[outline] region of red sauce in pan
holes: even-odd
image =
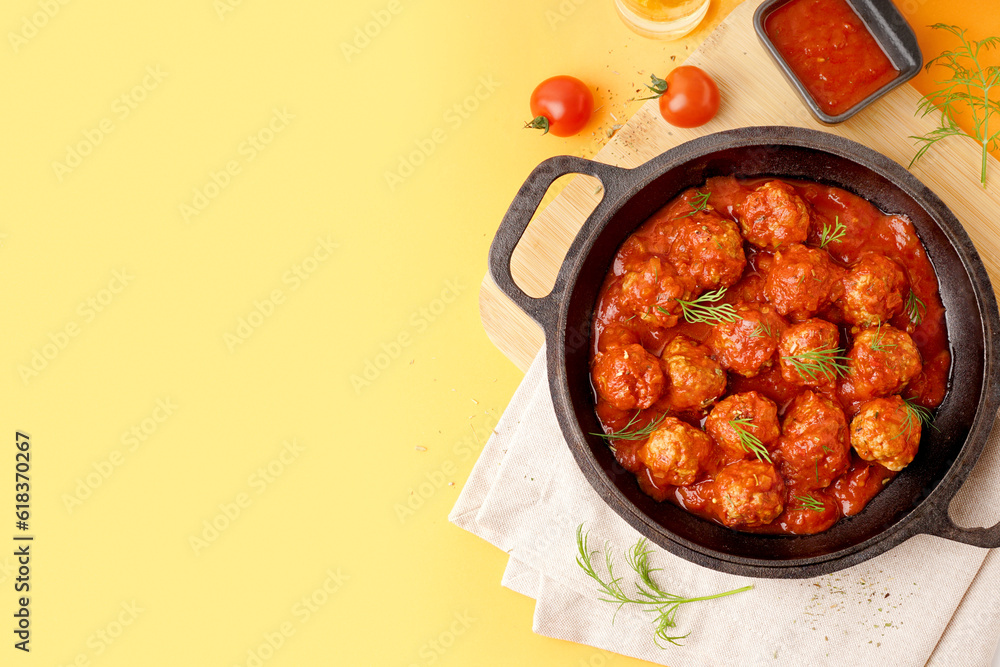
[[[792,0],[772,12],[765,20],[764,30],[777,50],[823,111],[833,116],[843,113],[894,79],[899,74],[861,20],[844,0]]]
[[[864,414],[901,431],[890,410],[870,407],[879,401],[909,399],[931,410],[942,402],[948,387],[950,357],[943,307],[934,270],[911,222],[903,216],[883,213],[867,201],[841,189],[809,182],[717,177],[696,190],[687,190],[650,218],[620,248],[600,292],[595,315],[591,355],[597,414],[607,433],[637,429],[659,419],[657,447],[650,437],[610,440],[619,463],[635,474],[640,487],[656,500],[672,502],[704,518],[747,532],[809,534],[827,530],[843,516],[856,515],[897,473],[881,465],[886,459],[860,456],[847,428]],[[781,356],[776,348],[755,372],[734,372],[738,367],[718,341],[720,325],[688,322],[657,309],[665,294],[649,292],[650,306],[636,305],[636,276],[643,276],[669,292],[671,278],[701,281],[685,296],[689,299],[719,286],[708,283],[719,275],[727,289],[718,303],[731,303],[746,321],[769,311],[758,327],[782,343],[795,326],[824,327],[844,355],[865,337],[892,332],[899,344],[882,341],[888,359],[886,373],[901,373],[905,366],[904,337],[920,356],[902,385],[877,391],[863,388],[854,367],[834,381],[808,387],[783,375]],[[862,298],[870,287],[843,287],[873,254],[887,258],[905,278],[905,291],[920,302],[918,323],[899,304],[877,325],[852,323],[846,294],[854,288]],[[786,262],[793,246],[830,264],[832,297],[814,313],[772,313],[778,302],[766,279],[779,261]],[[748,423],[772,425],[765,440],[768,461],[723,445],[713,427],[714,411],[733,399],[773,405],[771,415],[732,412],[729,417],[751,414]],[[758,218],[770,240],[749,242],[747,198],[758,193],[778,184],[808,215],[808,228],[786,242],[779,210]],[[760,493],[774,500],[772,509],[743,522],[740,502],[732,499],[742,493]],[[821,453],[814,462],[792,442],[802,433],[807,450],[813,440],[827,453],[838,442],[848,442],[838,455]],[[820,249],[824,226],[833,230],[839,223],[844,234]],[[690,214],[705,191],[709,213]],[[641,387],[625,386],[623,378],[637,378]],[[725,385],[709,371],[721,366]],[[738,263],[725,258],[734,252],[741,257]],[[897,437],[910,438],[910,426]],[[607,363],[618,354],[618,365]]]

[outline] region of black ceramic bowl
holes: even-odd
[[[824,112],[792,70],[772,42],[765,29],[765,23],[770,14],[791,0],[765,0],[756,10],[754,16],[754,27],[759,39],[771,57],[813,115],[822,123],[833,124],[842,122],[890,91],[910,80],[921,70],[922,56],[914,31],[890,0],[846,0],[868,30],[899,73],[897,77],[847,110],[837,115],[830,115]]]
[[[751,127],[716,133],[685,143],[630,171],[573,157],[555,157],[537,166],[518,193],[499,228],[490,251],[490,272],[497,285],[544,328],[550,389],[562,432],[585,477],[610,507],[654,543],[693,562],[728,573],[769,578],[810,577],[842,569],[878,555],[914,535],[926,533],[983,547],[1000,547],[1000,527],[965,530],[951,523],[948,505],[980,455],[1000,404],[1000,371],[997,366],[1000,318],[988,275],[964,229],[940,199],[897,163],[859,144],[831,134],[791,127]],[[828,532],[810,536],[771,536],[737,532],[694,516],[672,504],[656,502],[640,490],[634,476],[620,467],[605,442],[589,433],[600,432],[589,376],[589,334],[598,292],[618,247],[646,218],[686,188],[702,185],[708,177],[731,174],[742,177],[772,176],[811,180],[847,189],[888,212],[907,215],[914,224],[937,273],[946,316],[953,359],[949,391],[936,416],[937,431],[926,429],[917,458],[857,516],[842,519]],[[585,173],[600,178],[606,194],[573,241],[550,295],[532,299],[516,286],[510,272],[510,256],[551,181],[567,173]]]

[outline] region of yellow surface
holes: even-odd
[[[605,655],[531,634],[532,602],[498,586],[506,555],[447,523],[446,516],[488,432],[521,376],[486,340],[475,300],[491,235],[516,189],[534,164],[555,153],[594,154],[650,72],[666,73],[735,3],[714,1],[703,29],[681,43],[659,44],[633,36],[620,25],[610,0],[487,3],[386,0],[345,3],[209,0],[145,3],[104,0],[11,0],[0,11],[5,34],[0,241],[1,309],[5,323],[1,429],[8,441],[0,468],[7,523],[1,525],[0,609],[7,621],[0,665],[253,665],[383,665],[597,665]],[[560,71],[575,74],[597,88],[599,112],[582,136],[564,141],[520,130],[534,84]],[[18,429],[31,438],[31,653],[14,650],[14,442]],[[960,21],[1000,33],[997,18],[971,13],[976,0],[913,0],[911,22]]]

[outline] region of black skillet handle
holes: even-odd
[[[984,548],[1000,548],[1000,523],[988,528],[962,528],[953,522],[948,511],[951,498],[946,502],[942,503],[932,517],[930,526],[924,532],[958,542]]]
[[[955,524],[952,520],[949,513],[950,504],[962,485],[958,485],[951,494],[938,500],[927,517],[925,527],[921,532],[934,535],[958,542],[984,548],[1000,548],[1000,523],[988,528],[963,528]],[[991,420],[985,427],[988,434],[992,429],[993,424]]]
[[[602,201],[584,223],[576,238],[587,232],[604,213],[605,205],[617,198],[613,195],[622,181],[621,174],[626,170],[606,164],[572,156],[559,156],[545,160],[532,171],[518,192],[503,219],[492,243],[489,254],[489,267],[492,278],[498,287],[521,309],[544,327],[554,313],[560,285],[558,278],[552,292],[541,298],[530,297],[515,282],[510,269],[511,257],[533,215],[551,184],[561,176],[573,173],[588,174],[601,180],[604,191]]]

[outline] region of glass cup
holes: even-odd
[[[706,15],[711,0],[614,0],[619,15],[628,27],[640,35],[655,39],[671,40],[683,37],[695,29]]]

